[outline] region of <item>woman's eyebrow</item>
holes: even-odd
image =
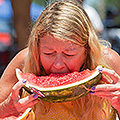
[[[49,47],[45,46],[41,46],[41,48],[52,50],[54,49],[52,48],[51,48],[48,46]]]
[[[66,48],[65,51],[72,51],[77,49],[74,47],[72,48]]]

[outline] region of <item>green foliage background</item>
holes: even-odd
[[[32,1],[43,6],[45,6],[52,2],[54,0],[34,0]]]
[[[120,26],[120,0],[105,0],[106,7],[112,7],[113,6],[117,8],[119,12],[119,15],[114,19],[115,23],[115,24]]]
[[[120,0],[105,0],[106,5],[109,6],[107,5],[111,6],[109,5],[115,5],[120,11]]]

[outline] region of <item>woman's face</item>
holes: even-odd
[[[81,46],[75,44],[75,43],[68,41],[64,41],[64,42],[57,39],[49,35],[46,36],[45,36],[41,39],[40,50],[40,56],[41,62],[47,74],[54,73],[66,73],[70,72],[79,71],[86,57],[85,56],[85,48]]]

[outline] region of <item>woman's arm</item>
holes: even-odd
[[[16,82],[18,81],[16,77],[15,69],[18,68],[22,69],[24,64],[25,57],[27,53],[27,51],[29,50],[25,49],[23,50],[16,55],[13,59],[8,65],[5,70],[0,80],[0,103],[6,99],[10,93],[11,91],[11,89]]]
[[[93,91],[93,95],[98,95],[96,96],[102,97],[108,99],[111,103],[111,105],[118,111],[119,117],[120,115],[120,57],[118,53],[113,50],[109,48],[104,48],[103,53],[105,59],[107,64],[114,70],[111,70],[106,68],[102,68],[104,69],[99,71],[103,73],[102,80],[106,82],[108,84],[100,84],[95,86]],[[107,75],[111,78],[109,78],[103,75],[105,74]]]
[[[120,55],[116,52],[113,50],[109,48],[104,48],[103,51],[104,58],[106,62],[116,73],[120,75]]]
[[[23,86],[26,81],[27,80],[18,81],[16,77],[16,73],[15,69],[17,68],[22,69],[24,65],[25,58],[28,51],[28,49],[25,49],[23,50],[14,57],[14,58],[9,64],[5,70],[0,80],[0,118],[2,118],[2,119],[8,116],[15,115],[13,116],[17,116],[21,113],[25,113],[23,112],[28,108],[32,108],[34,104],[36,104],[39,100],[35,98],[39,97],[35,94],[30,95],[24,98],[20,98],[19,93],[19,91]]]

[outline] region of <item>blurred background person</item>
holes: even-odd
[[[17,52],[25,48],[28,41],[28,38],[31,31],[32,25],[39,15],[40,15],[44,8],[43,6],[36,3],[31,0],[0,0],[0,75],[1,75],[4,69],[8,63],[14,56]]]
[[[14,27],[16,31],[17,37],[18,48],[17,46],[18,50],[18,51],[26,47],[27,41],[28,43],[28,38],[30,34],[31,30],[31,25],[30,10],[31,3],[32,1],[30,0],[11,0],[11,3],[13,11],[13,17]]]

